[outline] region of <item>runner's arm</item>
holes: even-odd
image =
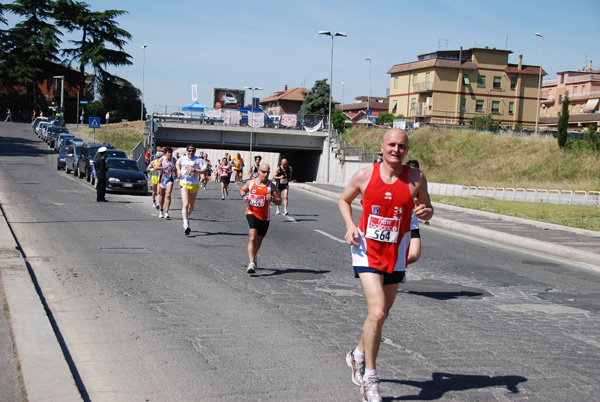
[[[274,204],[279,206],[282,204],[282,200],[280,192],[275,184],[271,183],[271,200]]]
[[[354,200],[361,192],[361,183],[364,179],[364,170],[361,170],[354,174],[349,184],[342,193],[338,201],[338,204],[341,215],[346,225],[347,230],[344,238],[347,244],[351,245],[358,246],[356,240],[359,236],[358,229],[355,224],[353,218],[351,205]]]
[[[433,217],[434,209],[431,203],[430,197],[428,191],[427,185],[427,181],[424,174],[419,169],[418,174],[418,178],[416,183],[416,187],[418,191],[417,197],[415,197],[414,202],[415,204],[413,212],[420,220],[429,220]]]

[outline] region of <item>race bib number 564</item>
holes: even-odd
[[[382,217],[374,215],[369,215],[366,231],[366,238],[382,242],[397,243],[400,225],[400,219]]]

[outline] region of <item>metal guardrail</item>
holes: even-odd
[[[600,191],[581,191],[516,188],[486,187],[468,186],[434,183],[429,182],[428,189],[430,194],[449,196],[474,197],[489,198],[507,201],[518,201],[525,202],[593,206],[600,206]]]

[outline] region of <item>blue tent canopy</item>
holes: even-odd
[[[208,108],[208,107],[196,101],[190,105],[182,108],[183,111],[203,111]]]

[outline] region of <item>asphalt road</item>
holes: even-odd
[[[228,200],[221,200],[215,183],[200,191],[191,223],[192,235],[184,237],[180,214],[180,196],[175,189],[170,221],[158,219],[149,197],[107,194],[110,203],[95,203],[95,192],[88,182],[55,170],[56,155],[31,132],[29,125],[3,124],[0,128],[0,190],[6,215],[34,272],[81,379],[84,398],[94,401],[310,401],[360,401],[359,389],[352,385],[344,359],[346,352],[356,345],[366,310],[359,282],[351,276],[349,248],[341,241],[345,230],[335,202],[300,190],[291,190],[290,217],[274,216],[259,256],[259,269],[254,276],[245,275],[247,237],[242,204],[233,186]],[[599,275],[563,261],[422,227],[423,253],[421,260],[410,267],[407,284],[402,286],[384,330],[379,362],[383,400],[501,400],[590,401],[598,399],[600,370]]]

